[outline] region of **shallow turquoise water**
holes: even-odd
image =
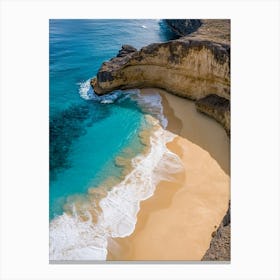
[[[131,146],[135,154],[140,153],[143,147],[138,137],[138,133],[145,124],[144,115],[138,105],[133,101],[120,95],[113,104],[105,104],[92,100],[85,100],[80,96],[79,92],[84,85],[88,86],[87,80],[96,74],[103,61],[107,60],[116,55],[122,44],[130,44],[137,48],[141,47],[150,43],[164,41],[171,39],[172,35],[163,22],[158,20],[50,20],[49,24],[50,30],[50,70],[50,178],[50,219],[63,213],[62,207],[69,195],[85,193],[89,187],[96,187],[108,177],[114,176],[118,177],[121,173],[121,168],[116,166],[114,162],[115,157],[126,147]]]

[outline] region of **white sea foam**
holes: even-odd
[[[127,98],[131,98],[135,100],[141,108],[143,108],[146,113],[150,113],[159,120],[162,127],[165,128],[167,127],[168,121],[166,117],[164,116],[163,112],[162,99],[159,93],[153,92],[142,94],[139,89],[119,90],[115,90],[108,94],[99,96],[95,93],[90,84],[90,79],[83,82],[77,84],[81,87],[79,87],[79,91],[80,97],[86,100],[94,100],[99,102],[103,104],[109,104],[113,103],[117,100],[121,101]]]
[[[158,121],[147,115],[148,120],[152,122],[157,129],[152,134],[150,138],[150,150],[148,154],[135,157],[132,161],[133,169],[125,178],[122,182],[118,184],[109,191],[106,197],[100,200],[101,213],[96,224],[92,223],[90,214],[88,214],[88,220],[84,221],[77,215],[75,211],[73,216],[64,214],[51,221],[50,226],[50,260],[105,260],[107,255],[107,247],[108,239],[114,237],[124,237],[130,235],[134,230],[137,219],[137,214],[140,208],[140,202],[152,196],[158,183],[162,180],[171,180],[173,174],[182,170],[182,164],[179,157],[167,149],[166,143],[172,141],[175,135],[163,129],[158,125]]]
[[[86,100],[88,100],[92,99],[93,91],[91,93],[90,89],[91,87],[90,83],[90,79],[87,79],[89,80],[83,82],[77,83],[80,87],[79,86],[79,91],[80,97]]]
[[[98,101],[98,102],[106,104],[113,103],[123,95],[124,93],[123,91],[119,90],[112,91],[111,93],[104,95],[99,96],[95,93],[90,84],[90,79],[87,80],[83,82],[79,83],[78,82],[79,88],[79,93],[80,97],[86,100],[91,100]]]
[[[112,100],[101,100],[100,102],[104,104],[110,104],[115,102]]]
[[[167,127],[168,121],[166,117],[164,116],[163,111],[162,99],[159,93],[155,92],[145,92],[145,94],[142,94],[140,90],[136,91],[130,96],[134,99],[135,99],[139,106],[144,109],[146,113],[150,113],[151,114],[156,118],[158,119],[162,127],[165,128]]]

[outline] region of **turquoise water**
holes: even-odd
[[[50,74],[50,205],[50,219],[63,213],[63,205],[70,195],[86,193],[89,187],[97,187],[105,179],[112,176],[120,177],[122,169],[115,165],[115,157],[121,153],[124,148],[131,146],[135,154],[140,153],[143,148],[138,136],[139,131],[145,126],[145,120],[141,109],[135,102],[128,98],[123,98],[123,92],[115,93],[114,103],[101,103],[97,100],[86,100],[81,97],[81,92],[86,93],[89,88],[89,79],[96,74],[103,61],[107,60],[116,55],[123,44],[130,44],[137,48],[141,47],[150,43],[171,40],[173,36],[165,25],[163,21],[155,20],[49,20],[50,62],[49,68]]]

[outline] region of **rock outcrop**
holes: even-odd
[[[230,101],[227,99],[219,96],[215,94],[210,94],[205,97],[198,100],[195,103],[197,110],[208,115],[212,117],[224,127],[228,135],[230,134]]]
[[[128,55],[129,54],[133,53],[137,51],[137,49],[130,45],[123,45],[121,49],[117,55],[117,57],[124,57]]]
[[[149,87],[156,87],[164,89],[177,95],[195,100],[206,96],[212,92],[222,97],[229,98],[230,85],[229,72],[229,50],[228,46],[220,44],[214,44],[210,42],[190,39],[188,40],[178,40],[157,44],[152,44],[143,48],[139,51],[130,52],[123,56],[114,58],[108,62],[103,64],[97,75],[97,79],[92,82],[94,89],[97,94],[102,94],[110,92],[116,89],[138,88]]]
[[[206,252],[202,259],[202,261],[230,261],[231,249],[230,250],[231,246],[230,247],[231,242],[231,238],[230,230],[231,232],[230,215],[230,204],[229,202],[229,207],[227,212],[217,230],[212,233],[212,238],[209,249]]]
[[[188,98],[194,100],[198,100],[207,96],[212,93],[218,96],[228,100],[230,99],[230,56],[229,31],[229,21],[225,20],[190,20],[189,25],[196,26],[201,25],[196,32],[175,40],[162,43],[155,43],[147,46],[138,51],[131,46],[126,45],[122,47],[117,56],[109,61],[103,63],[96,77],[90,81],[95,92],[100,95],[105,94],[117,89],[153,87],[161,88],[179,96]],[[173,29],[177,28],[181,34],[183,32],[181,26],[186,26],[186,20],[176,20],[173,24]],[[204,101],[201,111],[213,117],[217,111],[220,114],[219,108],[214,109],[212,104],[211,110],[206,110]],[[227,121],[221,121],[220,115],[215,117],[216,120],[220,121],[228,133],[229,129],[229,111],[225,117]]]

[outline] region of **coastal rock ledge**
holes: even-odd
[[[91,80],[91,84],[96,94],[101,95],[105,94],[117,89],[121,89],[154,87],[163,89],[176,95],[196,101],[212,94],[216,96],[228,100],[230,99],[230,45],[229,40],[230,24],[228,20],[201,20],[199,28],[194,32],[178,39],[162,43],[154,43],[142,48],[138,51],[133,47],[125,44],[116,56],[109,61],[103,63],[96,77]],[[213,109],[213,102],[211,102],[211,110],[205,110],[205,101],[203,107],[203,112],[207,114],[211,111],[210,117],[213,117],[222,124],[228,133],[230,120],[229,115],[229,107],[228,105],[227,116],[221,117],[221,110],[219,110],[219,118],[214,115],[217,110]],[[177,20],[176,24],[172,26],[172,29],[176,28]]]

